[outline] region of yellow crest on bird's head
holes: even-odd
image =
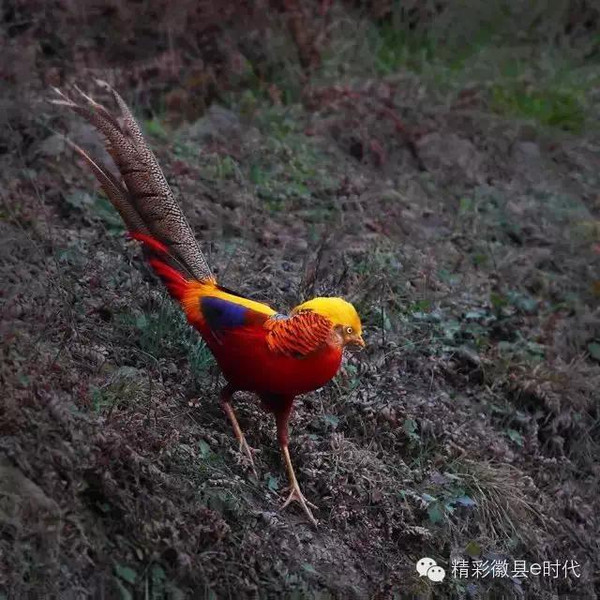
[[[332,321],[334,328],[340,328],[345,344],[348,343],[359,346],[364,347],[364,343],[361,336],[362,332],[361,320],[356,310],[352,304],[341,298],[335,297],[317,297],[298,306],[293,309],[292,314],[306,310],[310,310],[327,318]]]

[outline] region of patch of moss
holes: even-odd
[[[492,109],[499,113],[533,119],[541,124],[558,128],[575,133],[581,132],[585,121],[585,110],[579,93],[575,90],[557,89],[528,89],[518,84],[505,85],[501,84],[495,84],[491,91]]]

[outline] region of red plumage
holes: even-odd
[[[274,352],[268,345],[268,331],[261,325],[255,324],[223,333],[217,340],[202,326],[198,327],[228,381],[238,389],[268,395],[297,396],[319,388],[331,380],[339,369],[342,357],[342,349],[325,346],[305,357],[300,357]]]

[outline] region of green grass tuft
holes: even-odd
[[[177,306],[166,298],[157,309],[137,314],[122,314],[120,321],[124,332],[133,338],[135,345],[143,352],[155,358],[161,358],[170,357],[174,360],[180,360],[183,356],[189,364],[194,378],[202,378],[213,363],[212,355],[199,335],[187,322],[184,315]]]
[[[402,28],[398,28],[392,25],[384,25],[378,29],[377,49],[375,53],[376,61],[376,68],[379,73],[385,75],[396,72],[402,68],[406,68],[420,72],[424,62],[432,60],[435,55],[435,43],[432,38],[424,34],[420,35],[409,32]]]
[[[499,113],[533,119],[543,125],[551,126],[575,133],[581,132],[585,121],[585,110],[580,95],[576,90],[552,89],[537,90],[523,89],[522,85],[514,83],[507,85],[497,84],[492,87],[491,95],[492,99],[492,109]]]

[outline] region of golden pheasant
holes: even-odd
[[[237,391],[253,392],[260,397],[263,407],[275,415],[279,442],[288,473],[290,492],[282,508],[294,501],[299,502],[311,522],[316,525],[316,521],[299,487],[288,450],[288,423],[294,398],[323,386],[339,371],[344,347],[351,345],[364,348],[359,315],[351,304],[340,298],[317,298],[300,304],[287,316],[278,313],[269,306],[244,297],[218,284],[207,263],[154,155],[145,142],[138,124],[120,95],[104,82],[97,83],[111,92],[120,112],[120,121],[103,106],[78,89],[76,99],[58,90],[59,97],[54,103],[68,107],[83,117],[104,135],[107,148],[122,176],[118,179],[107,167],[97,162],[78,146],[72,145],[94,173],[105,193],[122,217],[131,235],[143,244],[151,266],[166,285],[171,295],[180,303],[189,321],[199,332],[221,368],[227,383],[221,392],[221,404],[232,425],[241,449],[254,469],[252,454],[238,423],[231,403],[232,395]]]

